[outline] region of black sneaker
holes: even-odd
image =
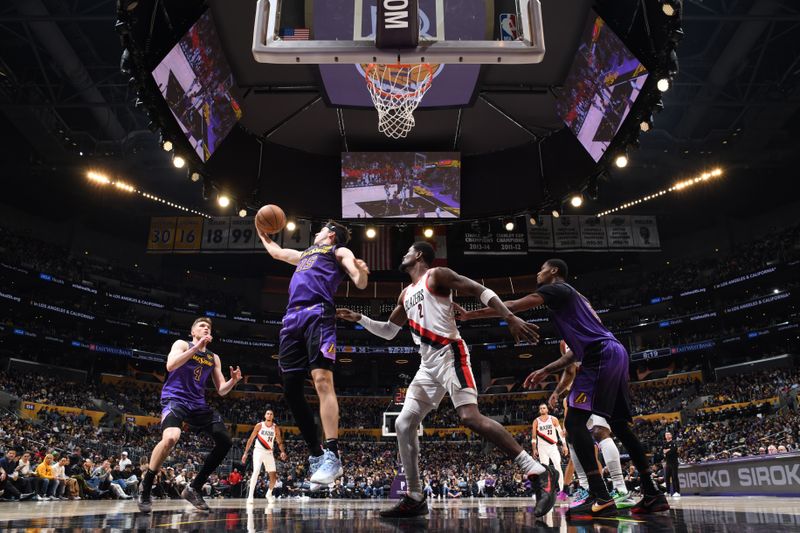
[[[645,494],[639,502],[630,509],[631,513],[636,514],[647,514],[666,511],[670,509],[670,506],[665,496],[660,493],[656,495],[649,495]]]
[[[204,511],[209,511],[210,509],[206,502],[204,500],[201,494],[192,487],[187,485],[181,493],[181,497],[188,501],[198,509]]]
[[[145,513],[150,513],[152,510],[152,501],[149,495],[145,496],[140,493],[137,499],[137,504],[140,512]]]
[[[546,472],[535,477],[529,476],[535,488],[536,503],[534,511],[536,517],[541,517],[548,513],[554,506],[557,498],[559,474],[551,465],[546,465]]]
[[[567,514],[567,518],[578,517],[613,517],[618,516],[614,499],[610,497],[606,499],[598,498],[590,492],[589,497],[578,505],[568,509]]]
[[[398,504],[388,510],[382,511],[379,513],[382,518],[412,518],[427,515],[429,511],[426,498],[420,501],[417,501],[406,494]]]

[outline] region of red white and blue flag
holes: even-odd
[[[282,28],[280,31],[280,36],[283,40],[287,41],[296,40],[310,40],[310,30],[307,28]]]
[[[378,230],[376,237],[373,239],[364,238],[362,242],[362,254],[360,258],[364,260],[371,271],[390,270],[399,265],[401,258],[396,258],[392,261],[391,233],[388,227]]]

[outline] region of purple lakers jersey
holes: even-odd
[[[337,245],[313,245],[301,254],[301,258],[291,279],[289,289],[289,300],[287,308],[305,307],[317,304],[324,303],[334,306],[334,294],[345,275],[335,255]]]
[[[569,284],[559,282],[542,286],[537,289],[537,293],[541,295],[551,315],[551,319],[558,333],[574,353],[577,361],[582,361],[588,348],[600,348],[600,342],[607,340],[613,340],[618,342],[612,333],[604,326],[586,298],[582,295]]]
[[[184,404],[191,406],[205,406],[205,385],[214,367],[215,362],[213,352],[206,351],[196,353],[183,365],[169,373],[163,386],[161,396],[161,400],[177,400]],[[193,347],[193,343],[189,342],[189,347]]]

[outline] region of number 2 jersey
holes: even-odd
[[[209,351],[202,352],[198,351],[185,363],[168,374],[162,389],[161,397],[162,403],[166,400],[174,400],[189,407],[206,407],[205,392],[205,385],[214,367],[215,362],[213,353]],[[189,348],[194,347],[193,343],[189,342]]]
[[[469,387],[475,387],[468,350],[458,331],[454,315],[452,295],[444,296],[434,294],[429,288],[429,278],[434,269],[429,269],[419,280],[406,288],[403,297],[403,303],[414,342],[418,345],[421,358],[421,367],[432,369],[442,364],[444,358],[453,361],[459,380]]]

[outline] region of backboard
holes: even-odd
[[[514,27],[509,39],[486,40],[458,37],[448,29],[449,12],[458,13],[458,0],[419,0],[419,41],[416,47],[400,49],[378,48],[374,38],[383,28],[407,23],[414,18],[401,10],[409,5],[408,0],[330,0],[328,4],[336,6],[331,16],[342,18],[339,28],[352,28],[352,35],[326,36],[305,24],[305,40],[298,40],[294,34],[289,36],[281,30],[288,25],[283,21],[284,9],[297,0],[258,0],[254,26],[252,51],[256,61],[264,63],[307,64],[397,64],[401,63],[456,64],[528,64],[542,62],[545,52],[542,15],[540,0],[517,0],[514,14],[505,21]],[[377,1],[391,13],[380,21],[375,18]],[[488,20],[494,23],[495,15],[493,8]],[[491,6],[495,2],[484,2]]]

